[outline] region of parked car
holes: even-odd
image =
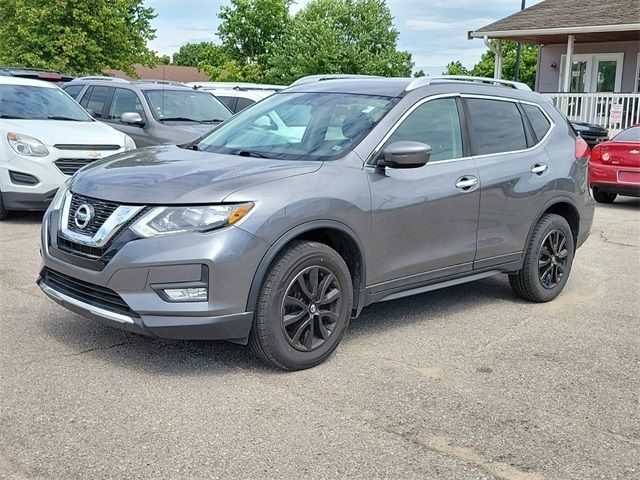
[[[576,131],[586,142],[590,148],[592,148],[601,143],[608,140],[608,136],[609,134],[607,129],[599,125],[584,122],[572,121],[571,124]]]
[[[234,114],[275,93],[287,87],[276,85],[267,85],[248,83],[201,82],[194,82],[186,85],[192,86],[198,89],[207,91],[213,94],[229,108]]]
[[[603,203],[613,203],[618,195],[625,196],[640,197],[640,125],[636,125],[621,132],[612,139],[596,146],[592,149],[589,165],[589,183],[596,201]]]
[[[27,68],[4,67],[0,67],[0,76],[14,77],[23,78],[46,81],[53,83],[59,86],[61,86],[75,78],[71,75],[55,71]]]
[[[322,363],[335,350],[348,325],[367,305],[506,273],[516,295],[532,302],[552,301],[567,284],[575,251],[589,236],[594,210],[587,183],[588,147],[549,101],[520,84],[492,79],[468,81],[429,77],[420,79],[350,79],[309,83],[280,92],[241,112],[197,142],[183,146],[164,146],[126,153],[79,171],[57,196],[43,221],[43,267],[37,283],[49,297],[70,309],[98,321],[140,333],[170,338],[221,339],[250,345],[258,355],[275,366],[295,371]],[[268,123],[273,113],[295,122],[307,119],[301,138]]]
[[[73,97],[97,119],[131,136],[139,147],[166,144],[183,144],[194,140],[233,115],[226,106],[207,92],[201,92],[182,84],[157,80],[128,81],[120,79],[104,79],[92,80],[78,79],[67,84],[62,88]]]
[[[0,76],[0,219],[5,219],[9,210],[45,210],[61,184],[83,166],[113,154],[137,148],[130,137],[96,121],[64,92],[52,83],[15,77]]]

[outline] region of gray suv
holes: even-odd
[[[232,116],[231,111],[220,101],[208,92],[195,90],[183,84],[170,82],[143,80],[130,82],[122,79],[103,77],[84,77],[68,83],[62,88],[97,119],[130,136],[139,148],[164,144],[182,144],[190,142],[205,134],[217,125]]]
[[[43,292],[60,304],[91,319],[143,334],[167,338],[227,340],[251,346],[259,356],[277,367],[294,370],[316,366],[332,354],[350,323],[367,305],[506,273],[517,296],[537,303],[555,299],[568,280],[575,251],[589,236],[594,210],[587,183],[588,148],[562,115],[544,98],[518,84],[477,79],[468,81],[446,78],[400,79],[353,79],[311,82],[286,89],[245,110],[190,145],[148,148],[126,153],[96,162],[78,172],[58,193],[45,216],[42,228],[42,268],[38,281]]]

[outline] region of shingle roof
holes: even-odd
[[[520,30],[548,29],[555,28],[580,27],[602,25],[619,25],[640,24],[640,0],[546,0],[526,9],[474,31],[474,33]]]
[[[148,79],[172,81],[185,83],[192,82],[196,82],[209,81],[209,77],[203,72],[194,67],[187,67],[172,65],[159,65],[154,68],[150,68],[137,64],[132,66],[140,79]],[[117,77],[132,80],[133,78],[127,75],[123,71],[115,70],[108,70],[103,73]]]

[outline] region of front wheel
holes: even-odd
[[[337,252],[326,245],[316,242],[298,241],[291,244],[276,258],[265,279],[261,289],[249,341],[250,346],[258,356],[277,367],[288,370],[300,370],[319,365],[332,354],[345,332],[350,319],[353,302],[353,290],[350,272],[344,260]]]
[[[570,274],[575,249],[573,235],[569,225],[563,217],[553,214],[548,214],[543,216],[535,227],[526,250],[522,269],[515,274],[509,275],[509,282],[515,294],[523,299],[534,302],[548,302],[558,296],[565,286]]]
[[[593,197],[597,202],[602,203],[610,204],[614,202],[618,194],[612,193],[608,193],[603,191],[596,187],[593,187]]]
[[[5,208],[2,196],[2,194],[0,191],[0,221],[5,219],[8,215],[8,210]]]

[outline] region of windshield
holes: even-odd
[[[211,93],[185,89],[183,90],[153,90],[144,92],[148,100],[154,116],[159,122],[168,121],[186,121],[198,123],[204,123],[221,122],[232,116],[231,112],[217,99]]]
[[[341,157],[354,148],[372,129],[398,100],[393,98],[367,95],[332,93],[285,93],[273,95],[242,112],[202,139],[195,147],[204,151],[259,157],[298,160],[324,160]]]
[[[617,142],[640,142],[640,127],[632,127],[620,133],[612,139]]]
[[[74,121],[92,121],[91,117],[72,99],[60,89],[26,85],[6,85],[0,85],[0,118],[8,118],[34,120],[48,119]]]

